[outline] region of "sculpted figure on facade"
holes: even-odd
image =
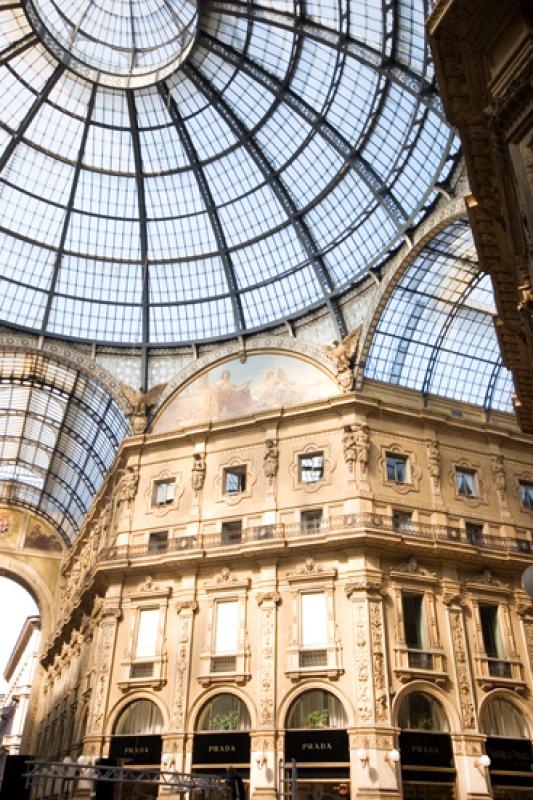
[[[353,426],[346,425],[344,428],[343,441],[343,453],[345,462],[351,475],[355,475],[355,466],[357,462],[357,445],[355,432]]]
[[[357,462],[360,466],[361,478],[366,479],[368,472],[370,446],[369,427],[365,424],[359,424],[356,428],[356,442]]]
[[[361,333],[360,327],[344,338],[342,342],[335,340],[324,348],[336,367],[336,379],[341,389],[345,392],[351,391],[353,387],[354,377],[352,366],[359,342]]]
[[[266,439],[266,451],[263,458],[263,465],[265,477],[271,481],[274,479],[278,471],[279,457],[279,452],[276,443],[271,439]]]
[[[429,473],[435,486],[439,484],[441,474],[440,463],[440,449],[438,443],[435,441],[427,441],[427,453]]]
[[[193,453],[193,462],[191,474],[191,484],[194,491],[197,492],[201,491],[204,485],[206,473],[206,468],[205,455],[202,453]]]
[[[492,469],[495,485],[499,496],[502,501],[505,501],[506,497],[506,480],[503,456],[498,455],[493,458]]]
[[[130,504],[136,497],[139,475],[138,469],[132,467],[128,467],[120,479],[116,492],[116,499],[117,505],[126,504]]]

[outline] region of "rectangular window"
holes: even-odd
[[[139,613],[137,636],[135,651],[135,658],[138,659],[155,657],[157,650],[158,631],[159,625],[160,610],[158,609],[142,609]]]
[[[319,533],[322,527],[323,515],[322,509],[311,509],[313,510],[301,511],[301,532],[307,534]]]
[[[171,504],[174,500],[175,480],[166,480],[164,481],[156,481],[154,484],[153,499],[152,504],[158,506],[163,506]]]
[[[474,471],[457,467],[455,469],[457,493],[462,496],[471,497],[477,496],[476,472]]]
[[[236,600],[229,601],[217,602],[216,607],[215,638],[214,651],[216,655],[235,653],[238,649],[239,617],[239,602]]]
[[[501,636],[498,617],[498,605],[479,604],[479,610],[482,634],[484,646],[486,654],[489,658],[502,659],[505,657]]]
[[[425,634],[423,622],[423,595],[419,594],[402,593],[402,602],[404,622],[404,630],[405,640],[408,648],[422,650],[425,645]]]
[[[236,494],[244,492],[246,489],[246,466],[242,465],[224,469],[224,493],[229,494]]]
[[[387,453],[386,458],[387,480],[400,483],[404,483],[408,481],[408,460],[406,456],[396,455],[398,454]]]
[[[533,483],[523,481],[519,482],[520,497],[523,508],[533,509]]]
[[[221,528],[221,544],[226,545],[237,544],[241,542],[242,536],[242,520],[235,520],[228,522],[223,522]]]
[[[311,453],[299,456],[299,479],[300,483],[311,483],[319,481],[323,478],[324,472],[324,456],[322,452],[318,452],[316,453]]]
[[[328,639],[327,630],[328,626],[327,603],[327,598],[324,592],[301,593],[301,646],[313,648],[327,645]]]
[[[467,542],[474,544],[481,544],[483,541],[483,528],[482,524],[471,522],[465,522],[465,531]]]
[[[151,553],[166,552],[168,545],[168,531],[162,531],[149,534],[148,551]]]
[[[392,522],[393,530],[398,531],[410,531],[412,527],[412,513],[395,509],[394,508],[392,518]]]
[[[406,643],[408,650],[408,667],[415,669],[433,669],[433,654],[424,651],[427,646],[427,640],[425,628],[423,608],[424,598],[423,594],[415,594],[406,592],[402,592],[402,602],[404,633]]]

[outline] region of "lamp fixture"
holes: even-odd
[[[475,765],[482,774],[484,774],[491,764],[491,758],[487,754],[483,754],[475,761]]]
[[[359,748],[356,752],[357,757],[360,761],[363,768],[368,767],[369,761],[369,754],[367,748]]]
[[[388,763],[393,767],[400,761],[401,756],[399,750],[395,748],[393,748],[385,754],[384,760]]]

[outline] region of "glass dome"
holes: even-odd
[[[0,264],[1,322],[38,333],[99,343],[161,345],[221,339],[270,326],[315,307],[328,306],[340,334],[344,331],[337,299],[402,242],[404,234],[421,218],[452,166],[453,135],[444,120],[423,28],[428,5],[421,0],[312,2],[304,6],[279,0],[264,3],[208,1],[202,4],[200,20],[192,0],[140,0],[118,3],[25,0],[0,7]]]

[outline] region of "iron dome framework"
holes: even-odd
[[[346,332],[338,298],[383,260],[424,213],[450,172],[456,147],[440,105],[424,30],[426,2],[359,0],[247,3],[208,0],[202,6],[194,45],[185,31],[196,27],[195,4],[168,2],[168,39],[161,38],[158,4],[130,4],[131,13],[119,21],[97,16],[90,1],[81,17],[77,4],[44,0],[0,3],[0,290],[4,296],[3,322],[43,334],[124,345],[169,345],[225,338],[261,329],[319,306],[329,307],[339,336]]]

